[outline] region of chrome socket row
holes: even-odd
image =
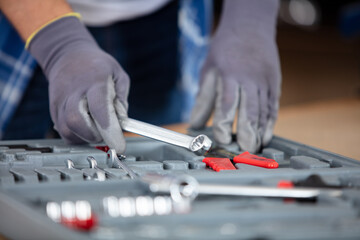
[[[92,211],[91,206],[89,202],[84,200],[79,200],[74,202],[72,201],[62,201],[61,203],[55,202],[48,202],[46,205],[46,213],[49,218],[56,222],[59,222],[65,219],[65,220],[76,219],[81,220],[85,220],[90,219],[92,215]]]
[[[174,201],[170,196],[157,196],[153,197],[149,196],[125,197],[120,197],[110,196],[103,199],[103,207],[105,214],[113,218],[122,217],[124,218],[140,216],[141,217],[157,215],[168,215],[173,213],[180,214],[188,213],[190,211],[191,207],[190,201],[186,201],[178,202]]]

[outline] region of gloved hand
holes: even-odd
[[[231,140],[232,126],[236,113],[238,114],[237,133],[237,141],[241,149],[252,152],[258,151],[262,144],[266,145],[271,140],[274,124],[276,120],[279,103],[281,78],[279,59],[275,40],[276,28],[276,18],[278,7],[278,0],[239,0],[235,1],[225,0],[222,16],[217,30],[210,44],[210,50],[203,68],[197,100],[191,116],[190,126],[195,129],[204,127],[214,107],[213,129],[215,140],[222,144],[229,144]]]
[[[75,17],[64,17],[48,25],[39,31],[31,41],[28,49],[41,66],[49,82],[49,92],[51,116],[57,130],[64,140],[70,143],[97,142],[104,140],[108,146],[115,149],[119,154],[125,150],[125,142],[118,119],[120,115],[127,116],[127,100],[129,85],[129,77],[113,57],[101,50],[82,23]]]

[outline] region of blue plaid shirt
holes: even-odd
[[[189,120],[191,111],[195,102],[195,98],[198,91],[198,84],[200,76],[200,71],[208,51],[213,20],[213,6],[212,1],[204,0],[184,0],[180,2],[179,23],[179,29],[180,35],[179,43],[181,51],[180,52],[180,74],[181,82],[180,87],[184,97],[184,105],[181,116],[181,121],[185,122]]]
[[[11,25],[0,11],[0,90],[0,139],[1,139],[4,131],[15,111],[25,91],[37,62],[34,59],[24,48],[24,43]]]

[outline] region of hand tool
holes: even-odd
[[[235,196],[258,197],[266,197],[289,198],[297,198],[302,199],[315,198],[322,194],[334,197],[339,197],[343,194],[341,190],[326,189],[312,188],[294,188],[290,189],[286,188],[266,187],[260,186],[244,186],[236,185],[214,184],[199,184],[198,191],[200,195],[224,195]]]
[[[123,169],[129,176],[132,179],[137,179],[140,177],[131,169],[122,161],[119,159],[125,159],[126,157],[122,155],[118,155],[115,150],[116,149],[109,149],[107,152],[108,156],[108,160],[107,165],[110,167],[114,167]]]
[[[234,162],[235,163],[242,163],[255,166],[267,168],[277,168],[279,165],[275,160],[262,157],[252,154],[248,152],[244,152],[239,154],[231,152],[223,148],[217,147],[218,148],[213,148],[205,154],[206,158],[210,157],[217,158],[227,158]]]
[[[65,160],[66,168],[69,169],[74,169],[75,168],[74,165],[73,161],[71,159],[67,159]]]
[[[183,147],[199,155],[203,155],[211,149],[212,142],[207,136],[202,134],[195,137],[193,137],[173,131],[156,126],[136,120],[130,118],[122,117],[119,121],[122,128],[124,130],[160,141],[178,146]]]
[[[222,170],[236,170],[235,166],[233,164],[230,159],[226,158],[217,158],[206,157],[201,161],[205,163],[206,163],[207,166],[218,172]]]
[[[197,189],[198,191],[198,184],[197,180],[193,177],[188,175],[181,175],[177,176],[171,175],[162,175],[154,173],[149,173],[142,176],[141,180],[149,185],[150,190],[155,193],[170,193],[170,195],[175,202],[182,202],[191,200],[195,199],[198,194]]]
[[[79,181],[84,179],[85,173],[80,170],[76,169],[72,160],[71,159],[67,159],[63,162],[65,162],[65,169],[58,169],[59,173],[60,171],[61,179],[62,179]],[[88,180],[91,177],[87,177]]]
[[[180,178],[173,180],[178,192],[178,185],[186,187],[184,189],[180,189],[180,197],[185,197],[185,199],[194,199],[198,195],[224,195],[235,196],[258,197],[267,197],[290,198],[314,198],[322,194],[337,197],[342,196],[342,190],[337,190],[322,188],[292,188],[292,189],[272,187],[239,185],[221,184],[209,184],[203,183],[199,184],[195,178],[187,175],[182,175],[183,182],[179,181]],[[148,175],[144,180],[150,179],[150,189],[155,192],[168,192],[171,187],[169,187],[171,176],[167,179],[166,176],[153,175],[155,176]],[[176,195],[175,200],[180,199],[177,191]],[[152,187],[151,184],[155,184]]]
[[[47,216],[55,222],[58,222],[66,226],[77,230],[88,231],[92,230],[97,224],[97,219],[95,215],[92,211],[89,201],[79,200],[74,202],[72,201],[62,201],[61,203],[53,202],[47,202],[46,207],[46,212]]]
[[[114,218],[119,217],[130,217],[141,216],[164,215],[168,215],[172,213],[184,213],[189,211],[189,204],[185,205],[188,207],[183,207],[184,203],[174,202],[172,198],[168,196],[154,196],[156,197],[148,196],[124,197],[109,196],[104,198],[103,199],[102,204],[104,212],[109,216]]]
[[[108,154],[109,156],[107,166],[121,168],[133,179],[136,179],[140,181],[149,185],[149,189],[153,192],[169,193],[174,201],[179,202],[186,200],[191,200],[195,198],[197,194],[196,190],[197,188],[197,183],[196,179],[188,175],[177,176],[169,175],[163,175],[155,173],[149,173],[144,175],[140,177],[119,158],[125,159],[126,157],[122,155],[119,157],[114,149],[109,149]]]
[[[90,168],[95,169],[96,171],[94,178],[95,180],[102,181],[106,180],[106,172],[102,169],[97,166],[97,162],[95,158],[91,156],[89,156],[88,155],[87,160],[89,163],[90,164]]]
[[[60,222],[61,218],[61,209],[59,204],[55,202],[48,202],[46,205],[46,210],[47,216],[51,219],[56,222]]]
[[[89,180],[94,179],[92,180],[102,181],[106,180],[106,176],[104,171],[103,171],[97,167],[97,163],[96,160],[92,157],[94,159],[90,159],[93,161],[89,161],[89,158],[88,160],[90,164],[90,167],[95,169],[94,165],[95,167],[96,165],[97,170],[95,173],[91,174],[83,172],[83,174],[85,177],[85,179]],[[70,169],[76,169],[74,165],[74,162],[70,159],[66,159],[65,162],[67,168]]]

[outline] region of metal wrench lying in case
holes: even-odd
[[[177,184],[171,184],[171,181],[164,176],[155,175],[142,179],[149,184],[152,191],[157,192],[171,192],[171,189],[176,189],[176,194],[172,194],[175,199],[181,199],[181,196],[186,196],[194,199],[198,194],[211,195],[230,195],[237,196],[260,197],[300,198],[313,198],[318,196],[321,194],[328,194],[332,196],[341,196],[342,192],[338,190],[329,190],[313,188],[284,189],[273,187],[249,186],[224,185],[218,184],[200,184],[193,178],[188,176],[184,182],[175,181]],[[139,121],[129,118],[120,118],[120,124],[123,129],[130,132],[161,141],[178,146],[186,148],[199,155],[206,155],[211,148],[212,142],[206,135],[198,135],[197,137],[193,137]],[[135,174],[125,165],[119,160],[117,159],[121,168],[128,172],[129,176],[133,179]],[[174,187],[175,185],[179,185],[180,182],[182,182],[182,188]],[[113,151],[111,155],[116,155]]]
[[[196,179],[190,176],[182,176],[176,181],[170,182],[174,185],[167,184],[168,182],[167,177],[157,175],[147,177],[151,180],[146,182],[150,185],[150,190],[154,192],[165,193],[170,193],[174,200],[176,201],[188,199],[189,200],[194,200],[199,195],[235,196],[242,197],[264,197],[285,198],[308,199],[319,197],[321,195],[325,195],[333,197],[342,197],[343,191],[338,189],[306,187],[299,187],[290,189],[274,187],[260,186],[233,185],[229,184],[216,184],[198,183]],[[174,180],[178,177],[174,176]]]
[[[236,185],[224,184],[211,184],[203,183],[199,184],[195,178],[189,175],[172,176],[170,175],[162,175],[154,173],[147,174],[141,177],[137,175],[118,158],[114,149],[110,149],[108,153],[113,165],[126,171],[131,178],[139,180],[149,185],[150,190],[155,193],[169,193],[174,201],[194,200],[199,195],[222,195],[231,196],[254,197],[266,197],[289,198],[295,198],[304,199],[315,198],[323,194],[335,197],[339,197],[342,195],[342,191],[338,190],[322,188],[302,188],[304,187],[289,189],[279,188],[275,187]]]
[[[129,118],[124,117],[119,120],[122,129],[124,130],[150,138],[167,143],[178,146],[183,147],[199,155],[203,155],[209,151],[213,142],[207,136],[202,134],[195,137],[193,137],[173,131],[143,122]]]

